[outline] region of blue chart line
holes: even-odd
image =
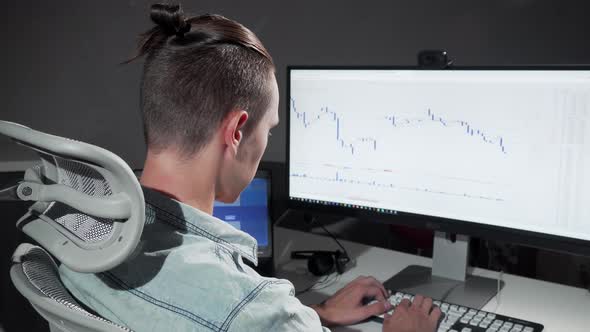
[[[289,175],[292,177],[314,180],[332,183],[340,183],[360,185],[365,185],[383,188],[387,188],[411,191],[445,195],[450,196],[456,196],[495,201],[504,201],[504,199],[495,197],[476,195],[464,193],[456,193],[434,190],[426,188],[411,187],[405,186],[399,186],[392,183],[380,183],[374,180],[372,181],[363,181],[347,178],[343,176],[338,172],[336,172],[334,177],[316,177],[308,175],[305,173],[293,173]]]
[[[465,128],[465,133],[470,136],[475,136],[479,137],[486,143],[495,145],[497,144],[503,153],[506,153],[506,149],[504,143],[504,138],[497,136],[499,137],[492,138],[483,131],[479,129],[475,128],[467,122],[458,120],[452,121],[445,120],[441,117],[437,116],[429,109],[427,111],[428,119],[415,119],[411,120],[407,119],[398,119],[394,116],[386,116],[385,118],[395,127],[428,121],[441,123],[440,124],[445,127],[450,127],[453,125],[459,125]]]
[[[295,104],[295,100],[291,98],[292,109],[295,114],[296,118],[302,121],[304,128],[307,128],[314,123],[322,118],[323,115],[327,115],[330,121],[336,122],[336,139],[341,148],[345,148],[350,150],[351,154],[355,154],[355,145],[343,139],[341,134],[340,127],[340,118],[337,113],[328,109],[328,107],[322,107],[320,110],[320,114],[314,116],[310,119],[306,112],[298,112]],[[370,142],[375,152],[377,149],[377,142],[375,138],[369,137],[360,137],[355,140],[364,143]]]
[[[429,108],[427,111],[427,117],[414,119],[400,118],[393,115],[383,117],[394,127],[401,127],[418,123],[433,122],[438,123],[445,127],[459,127],[464,128],[463,132],[468,136],[480,138],[484,143],[492,145],[497,145],[502,153],[506,154],[505,140],[500,136],[493,136],[489,135],[482,130],[475,127],[466,121],[458,120],[448,120],[436,115]],[[305,129],[326,116],[328,120],[336,123],[336,139],[338,144],[342,148],[349,150],[354,155],[356,147],[354,143],[344,139],[341,130],[341,118],[336,112],[329,110],[327,106],[320,108],[320,113],[314,116],[310,116],[307,112],[301,112],[297,110],[295,99],[291,97],[291,108],[296,118],[302,122]],[[365,143],[369,142],[375,152],[377,149],[377,140],[372,137],[360,137],[353,141]]]

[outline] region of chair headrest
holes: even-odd
[[[119,157],[113,153],[97,146],[37,131],[19,124],[4,121],[0,121],[0,133],[9,137],[17,143],[36,151],[40,158],[40,164],[26,170],[23,180],[14,189],[14,194],[22,200],[35,202],[26,214],[17,222],[17,226],[72,270],[83,272],[99,272],[111,269],[126,259],[133,251],[139,241],[145,220],[145,209],[143,193],[136,177],[127,164]]]

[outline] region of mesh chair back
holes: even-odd
[[[105,241],[111,237],[114,230],[114,224],[117,220],[90,216],[71,207],[66,204],[59,202],[54,202],[44,213],[45,215],[67,229],[80,239],[86,243],[93,243]],[[68,186],[89,196],[102,198],[112,196],[113,192],[108,182],[99,172],[92,168],[81,163],[54,156],[52,157],[46,155],[42,157],[47,162],[54,161],[57,172],[57,181],[62,185]]]
[[[132,332],[131,330],[90,313],[77,303],[62,285],[56,265],[50,255],[40,247],[27,244],[21,244],[13,256],[14,263],[10,272],[13,283],[16,287],[30,302],[33,306],[49,323],[52,332],[60,331],[95,332]]]

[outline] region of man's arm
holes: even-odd
[[[248,297],[249,301],[245,305],[236,307],[236,314],[234,318],[228,319],[226,324],[228,332],[249,331],[270,331],[293,332],[329,332],[329,330],[322,327],[322,324],[316,312],[309,307],[302,304],[294,295],[294,289],[292,284],[286,280],[280,280],[270,284],[263,290],[254,297]]]

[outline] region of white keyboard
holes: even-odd
[[[442,301],[433,300],[433,304],[439,307],[443,314],[437,332],[539,332],[543,331],[544,326],[540,324],[502,315],[492,313]],[[393,291],[389,299],[394,308],[390,313],[394,312],[397,305],[405,298],[413,301],[415,295],[407,293]],[[377,319],[383,320],[383,315],[379,315]]]

